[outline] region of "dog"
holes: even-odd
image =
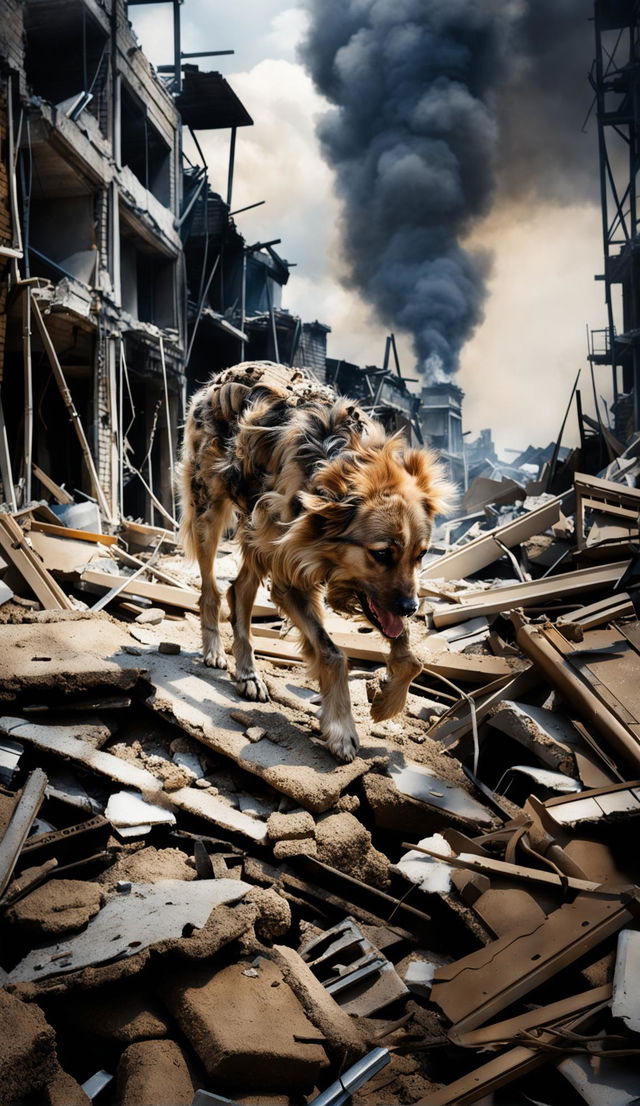
[[[221,595],[215,579],[214,562],[219,539],[236,516],[243,563],[227,594],[234,638],[235,682],[241,695],[256,702],[269,699],[265,682],[256,667],[250,636],[251,613],[259,583],[269,576],[273,603],[299,630],[304,658],[321,691],[320,728],[327,746],[338,761],[352,761],[358,750],[358,737],[351,712],[347,660],[323,627],[323,598],[335,611],[363,615],[390,643],[386,680],[372,701],[371,714],[375,722],[390,718],[404,709],[408,687],[423,666],[410,649],[407,619],[418,610],[417,571],[429,543],[433,519],[445,506],[450,490],[432,453],[407,447],[400,435],[390,436],[352,400],[337,395],[301,370],[268,362],[245,362],[216,374],[190,401],[179,468],[182,544],[187,555],[198,560],[202,580],[201,615],[204,663],[219,670],[228,667],[219,629]]]

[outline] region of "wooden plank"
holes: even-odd
[[[31,529],[43,533],[62,538],[72,539],[80,541],[95,542],[107,546],[113,546],[117,544],[118,540],[116,536],[75,529],[68,527],[40,521],[34,518],[31,522]]]
[[[479,1100],[491,1101],[493,1092],[548,1062],[550,1058],[545,1046],[559,1048],[566,1047],[567,1034],[587,1027],[594,1014],[604,1004],[600,1003],[575,1016],[558,1021],[552,1027],[541,1027],[538,1034],[537,1047],[529,1049],[524,1046],[517,1046],[496,1057],[446,1086],[418,1100],[414,1106],[466,1106]]]
[[[32,590],[45,609],[73,609],[73,605],[38,557],[27,544],[25,534],[12,517],[7,514],[0,514],[0,546]]]
[[[444,676],[455,681],[484,684],[499,678],[513,675],[523,663],[513,659],[480,655],[442,652],[437,654],[430,653],[427,645],[418,644],[413,647],[418,659],[423,662],[423,672]],[[349,659],[386,663],[388,650],[378,638],[368,634],[338,632],[331,632],[332,639]],[[300,646],[296,641],[279,637],[277,630],[254,623],[251,629],[255,654],[294,661],[303,662]]]
[[[461,1033],[481,1026],[489,1019],[535,989],[628,924],[634,917],[639,901],[630,894],[626,902],[617,896],[605,897],[582,896],[552,912],[538,925],[524,927],[518,932],[512,932],[457,961],[436,970],[430,998],[454,1024],[456,1031]]]
[[[58,504],[72,504],[74,501],[73,497],[47,475],[38,465],[34,463],[32,469],[34,474],[43,486],[55,500]]]
[[[448,1034],[453,1043],[461,1047],[470,1048],[485,1048],[509,1042],[522,1033],[547,1025],[554,1024],[569,1016],[609,1001],[613,993],[612,982],[540,1007],[536,1007],[523,1014],[464,1033],[459,1033],[453,1030]]]
[[[62,398],[69,412],[83,455],[90,476],[92,487],[104,517],[109,519],[112,515],[97,473],[91,452],[81,421],[77,412],[53,343],[46,326],[36,297],[32,297],[32,309],[34,318]]]
[[[518,644],[555,688],[559,690],[584,721],[590,732],[594,729],[620,754],[633,766],[636,773],[640,768],[640,742],[609,707],[603,702],[570,662],[566,654],[571,652],[572,648],[560,632],[550,625],[542,626],[528,624],[518,612],[513,612],[511,618],[516,628],[516,636]]]
[[[179,588],[183,590],[190,590],[188,585],[183,581],[166,572],[154,565],[148,565],[149,573],[160,581]],[[130,554],[116,546],[112,551],[114,556],[119,560],[128,565],[137,569],[145,564],[140,559]]]
[[[635,609],[629,593],[620,592],[563,615],[558,621],[558,625],[573,623],[580,625],[583,630],[593,629],[615,619],[635,614]]]
[[[443,854],[420,845],[403,843],[402,848],[423,853],[452,867],[482,874],[489,877],[534,883],[564,891],[567,887],[574,891],[597,892],[602,885],[593,881],[580,879],[566,875],[561,876],[553,872],[510,863],[489,857],[485,858],[465,853],[454,856]]]
[[[515,584],[507,587],[478,592],[466,593],[464,601],[435,609],[433,613],[434,625],[439,628],[484,615],[496,614],[508,610],[539,604],[541,600],[552,600],[561,596],[581,595],[584,591],[613,584],[620,578],[630,562],[626,560],[610,564],[598,565],[580,570],[534,581]]]
[[[131,578],[96,570],[88,567],[79,578],[86,583],[104,588],[108,591],[124,581],[121,591],[125,594],[129,593],[151,599],[152,601],[194,612],[199,612],[199,593],[190,588],[181,588],[160,583],[156,583],[138,578],[130,582]]]
[[[13,810],[9,823],[0,843],[0,896],[4,893],[44,797],[48,777],[37,767],[28,777],[21,795]]]
[[[421,572],[421,578],[428,579],[442,578],[449,579],[461,579],[489,565],[504,555],[503,545],[510,549],[528,538],[545,530],[559,519],[562,505],[570,493],[565,493],[520,517],[480,536],[462,547],[444,555]]]

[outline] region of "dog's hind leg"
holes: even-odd
[[[215,557],[220,538],[231,518],[233,508],[227,499],[220,499],[214,501],[197,521],[193,530],[195,550],[200,570],[202,585],[200,607],[204,663],[212,668],[227,669],[227,660],[220,635],[219,620],[221,597],[215,575]]]
[[[405,629],[403,633],[396,638],[391,640],[390,651],[387,663],[388,674],[374,698],[371,707],[371,716],[374,722],[379,722],[390,718],[400,713],[404,708],[410,683],[422,670],[423,665],[412,652],[409,643],[409,632]]]
[[[320,727],[328,747],[337,759],[348,762],[354,760],[359,746],[359,740],[352,714],[348,682],[348,662],[344,654],[334,643],[324,629],[318,592],[304,594],[294,588],[274,585],[271,590],[274,601],[288,616],[301,633],[302,650],[311,676],[319,683],[322,701],[320,713]]]
[[[266,702],[269,698],[266,684],[256,668],[255,659],[250,637],[250,626],[251,614],[261,576],[253,563],[249,560],[244,560],[236,579],[231,585],[227,594],[234,636],[233,651],[236,663],[235,682],[239,692],[245,698],[256,701]]]

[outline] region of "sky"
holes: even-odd
[[[315,129],[328,108],[297,55],[307,24],[306,10],[289,0],[236,0],[230,5],[203,0],[183,0],[182,51],[234,49],[234,55],[193,60],[202,68],[222,71],[247,108],[256,125],[238,130],[232,209],[263,200],[265,205],[237,216],[238,227],[249,242],[282,238],[277,251],[294,265],[282,304],[308,322],[316,318],[330,326],[328,354],[362,364],[381,363],[388,328],[349,283],[341,248],[340,202],[336,195],[333,173],[323,158]],[[591,377],[587,359],[587,330],[606,326],[602,283],[593,279],[602,269],[600,209],[584,189],[576,189],[576,197],[539,194],[504,199],[474,226],[466,245],[487,250],[492,257],[483,320],[463,348],[455,381],[464,391],[463,424],[471,439],[484,427],[492,428],[499,452],[555,441],[578,369],[585,413],[594,414]],[[129,8],[134,30],[153,65],[171,63],[173,56],[172,5],[146,4]],[[228,133],[205,131],[197,135],[209,163],[213,187],[226,195]],[[410,336],[395,331],[402,367],[407,376],[415,376]],[[596,391],[608,404],[611,397],[610,370],[597,368]],[[592,143],[594,181],[597,175],[596,133],[593,125],[583,141]],[[579,441],[574,418],[566,426],[565,445]]]

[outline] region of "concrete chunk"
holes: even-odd
[[[55,1034],[40,1008],[33,1004],[27,1004],[0,988],[0,1024],[5,1029],[0,1035],[0,1086],[2,1090],[2,1102],[7,1106],[46,1085],[55,1075],[57,1067]]]
[[[37,888],[9,908],[6,913],[7,920],[23,928],[23,932],[37,938],[44,938],[66,934],[80,929],[98,913],[104,899],[103,889],[98,884],[77,880],[55,879]]]
[[[267,832],[270,839],[274,841],[289,840],[312,837],[316,837],[316,829],[314,820],[311,814],[306,811],[300,811],[291,813],[283,813],[275,812],[270,815],[267,824]]]
[[[117,1072],[117,1090],[119,1106],[191,1106],[194,1089],[184,1056],[178,1045],[170,1040],[151,1040],[132,1044],[122,1053]]]
[[[319,1030],[310,1022],[277,965],[261,957],[257,963],[242,961],[213,972],[208,968],[192,969],[175,974],[161,986],[162,997],[204,1065],[208,1074],[224,1092],[230,1090],[300,1093],[313,1087],[320,1071],[328,1063]]]
[[[329,994],[298,953],[287,946],[275,945],[270,951],[270,955],[279,967],[286,981],[298,998],[307,1016],[326,1038],[328,1051],[341,1065],[354,1063],[364,1053],[366,1046],[356,1027],[354,1020],[347,1015]]]

